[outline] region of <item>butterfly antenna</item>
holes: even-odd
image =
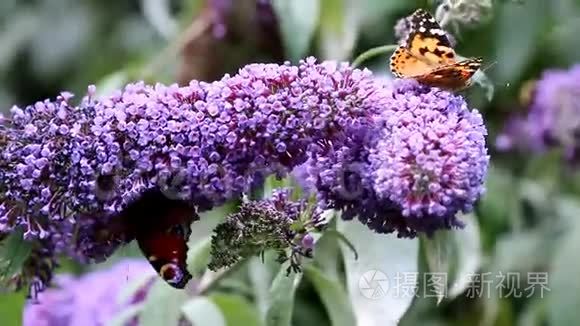
[[[492,67],[497,64],[497,61],[494,61],[490,63],[489,64],[482,68],[481,67],[482,72],[484,72],[491,68]]]

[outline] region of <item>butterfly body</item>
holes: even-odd
[[[481,66],[482,58],[474,58],[459,60],[445,32],[428,12],[420,9],[411,14],[411,31],[407,37],[394,52],[390,60],[390,69],[397,78],[412,78],[425,85],[447,89],[458,90],[469,86],[471,78]]]

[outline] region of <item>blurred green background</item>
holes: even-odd
[[[434,12],[443,1],[386,0],[273,0],[271,4],[253,0],[49,0],[0,0],[0,111],[6,114],[12,105],[24,105],[55,96],[64,89],[80,95],[93,83],[103,95],[133,80],[185,84],[192,79],[211,81],[248,63],[293,61],[311,54],[321,59],[352,60],[368,48],[395,43],[393,27],[398,20],[420,7]],[[471,105],[482,112],[490,132],[488,140],[492,163],[487,182],[487,193],[478,205],[469,233],[459,231],[454,249],[445,251],[456,271],[549,273],[549,290],[544,297],[501,298],[496,296],[474,299],[459,295],[437,304],[435,299],[416,299],[400,322],[405,325],[580,325],[580,179],[576,170],[562,164],[558,150],[540,155],[525,153],[499,153],[494,150],[494,139],[512,113],[526,111],[524,84],[539,77],[547,68],[567,68],[580,61],[580,0],[444,1],[452,5],[468,5],[446,26],[457,40],[457,52],[465,57],[482,56],[488,81],[485,89],[476,85],[465,93]],[[294,309],[295,325],[327,325],[331,318],[309,284],[300,289]],[[0,326],[20,325],[24,301],[23,294],[0,294]],[[389,53],[364,63],[378,75],[390,76],[387,63]],[[432,270],[430,247],[423,247],[420,262]],[[61,267],[63,271],[82,273],[89,269],[71,264]],[[476,19],[466,22],[459,20],[473,11]],[[139,254],[129,247],[117,256]],[[487,97],[493,87],[493,97]],[[466,283],[459,292],[467,290]]]

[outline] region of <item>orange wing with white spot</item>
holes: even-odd
[[[481,67],[482,58],[469,59],[458,62],[456,54],[445,32],[428,12],[420,9],[413,13],[410,19],[411,23],[411,31],[408,36],[395,51],[391,57],[390,66],[392,73],[398,78],[413,78],[424,84],[435,87],[457,90],[467,87],[472,76]]]

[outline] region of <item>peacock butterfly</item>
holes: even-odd
[[[129,204],[124,210],[121,217],[125,230],[125,241],[136,240],[140,249],[157,273],[170,285],[181,290],[193,276],[188,272],[186,261],[188,248],[187,243],[191,233],[190,224],[199,218],[194,207],[180,200],[170,199],[158,190],[153,189],[145,192],[135,201]]]

